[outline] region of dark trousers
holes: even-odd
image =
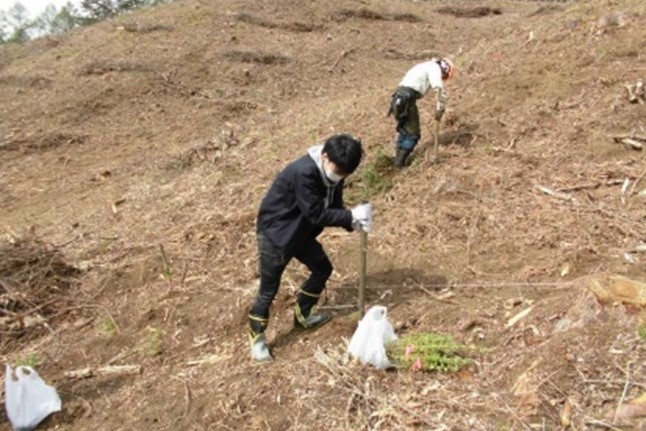
[[[419,113],[416,101],[422,97],[420,93],[408,87],[398,87],[392,97],[391,106],[399,99],[401,104],[399,109],[391,109],[395,116],[397,123],[396,129],[398,134],[396,143],[396,147],[406,150],[410,153],[415,147],[421,137],[421,133]]]
[[[250,323],[252,332],[257,334],[263,332],[267,325],[270,307],[278,291],[282,275],[291,258],[295,258],[306,266],[310,271],[310,276],[302,285],[297,298],[298,305],[303,316],[307,317],[324,289],[327,281],[331,274],[333,269],[332,265],[321,244],[315,239],[308,240],[302,243],[289,255],[284,255],[280,250],[276,250],[273,245],[262,233],[258,233],[257,237],[259,260],[260,286],[250,312]]]

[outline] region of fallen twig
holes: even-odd
[[[636,103],[643,104],[646,99],[644,88],[643,80],[639,80],[634,84],[625,84],[625,88],[627,91],[628,99],[630,103]]]
[[[613,138],[615,141],[619,142],[620,140],[628,138],[628,139],[632,139],[640,141],[646,141],[646,135],[639,134],[635,133],[630,133],[632,134],[626,134],[614,135]]]
[[[513,326],[519,321],[528,315],[531,311],[533,307],[529,307],[509,319],[509,320],[504,327],[509,328]]]
[[[110,365],[93,369],[88,367],[88,368],[79,369],[65,372],[63,376],[74,379],[83,379],[92,377],[96,375],[106,376],[107,375],[134,375],[141,374],[142,370],[142,365],[128,365],[112,366]]]
[[[646,142],[646,136],[634,134],[632,135],[616,135],[612,137],[615,142],[624,144],[626,147],[640,151],[644,148],[644,142]]]
[[[567,194],[558,192],[550,189],[546,187],[540,185],[536,185],[535,187],[542,192],[548,195],[555,197],[555,198],[576,203],[576,199],[573,197]]]
[[[625,138],[621,140],[623,144],[630,148],[638,150],[642,150],[644,146],[643,145],[642,143],[636,140],[628,138]]]

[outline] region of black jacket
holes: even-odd
[[[311,155],[307,154],[288,165],[276,178],[261,203],[257,220],[257,231],[262,234],[279,250],[285,254],[293,254],[299,244],[317,237],[326,226],[337,226],[352,230],[352,213],[343,207],[343,180],[336,184],[331,184],[324,178],[321,170]]]

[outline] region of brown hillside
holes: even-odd
[[[629,103],[626,87],[645,79],[646,5],[642,0],[594,0],[581,2],[350,0],[311,2],[288,0],[179,0],[58,36],[0,49],[0,359],[11,364],[37,359],[39,372],[61,395],[64,410],[47,420],[42,430],[467,430],[646,429],[646,419],[624,413],[646,390],[646,322],[643,299],[600,302],[589,286],[610,286],[613,274],[646,282],[646,153],[621,142],[626,137],[646,146],[646,102]],[[376,371],[347,360],[343,346],[356,327],[356,314],[342,308],[330,324],[309,335],[290,332],[294,293],[307,272],[300,265],[290,265],[274,306],[268,336],[277,360],[260,368],[249,361],[245,317],[256,289],[255,215],[261,197],[280,168],[334,132],[360,136],[367,156],[347,188],[349,205],[367,196],[374,205],[375,229],[369,236],[367,302],[387,305],[398,335],[437,331],[482,348],[472,367],[457,374]],[[431,142],[432,100],[420,100],[423,139],[411,166],[397,173],[383,164],[393,151],[394,123],[385,116],[390,95],[409,66],[437,53],[451,56],[459,69],[441,132],[440,161],[435,165],[423,159]],[[359,238],[330,228],[321,238],[336,268],[324,299],[328,306],[354,303],[358,281]],[[140,364],[141,373],[72,378],[70,370]],[[529,313],[511,326],[508,321],[527,309]],[[9,429],[8,419],[0,416],[0,427]]]

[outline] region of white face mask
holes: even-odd
[[[326,168],[325,170],[325,174],[328,179],[333,183],[336,183],[340,181],[344,178],[342,175],[337,174]]]
[[[326,154],[323,154],[323,168],[325,175],[329,181],[333,183],[337,183],[343,179],[345,177],[342,175],[340,175],[334,172],[333,171],[330,166],[332,164],[328,159]]]

